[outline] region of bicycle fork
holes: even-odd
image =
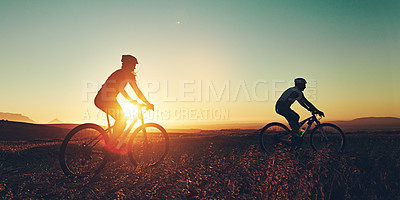
[[[320,131],[321,129],[322,134],[326,141],[327,143],[329,140],[328,138],[327,135],[322,127],[322,125],[321,127],[319,122],[317,122],[317,126],[319,126]]]
[[[148,143],[149,145],[147,135],[146,128],[145,128],[141,131],[143,131],[144,141],[144,146],[147,150],[148,148]],[[141,119],[142,124],[144,124],[144,120],[142,115],[139,116],[141,116],[140,121]]]

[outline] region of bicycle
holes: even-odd
[[[263,151],[270,153],[272,153],[277,147],[281,145],[297,149],[301,146],[302,142],[314,123],[316,124],[310,133],[310,142],[311,146],[314,151],[322,151],[320,150],[336,153],[343,152],[345,145],[345,137],[343,131],[337,126],[333,124],[329,123],[322,123],[319,121],[322,117],[318,119],[315,113],[312,113],[312,116],[298,123],[301,128],[306,122],[308,125],[304,132],[302,131],[300,132],[298,140],[300,142],[291,142],[291,131],[288,127],[281,123],[277,122],[273,122],[268,124],[261,130],[259,138],[260,145]]]
[[[147,106],[145,104],[135,103],[138,109],[138,113],[125,131],[121,135],[116,145],[111,146],[109,136],[112,135],[112,128],[115,126],[110,126],[109,116],[107,115],[108,128],[105,130],[99,125],[91,123],[87,123],[79,125],[70,131],[66,136],[60,148],[59,157],[59,161],[62,169],[65,175],[80,178],[97,175],[105,166],[108,161],[115,161],[119,156],[127,154],[135,169],[138,167],[150,167],[157,166],[167,155],[169,148],[169,140],[167,132],[161,125],[154,123],[144,123],[142,108]],[[126,146],[126,140],[129,135],[134,125],[140,118],[141,125],[133,131]]]

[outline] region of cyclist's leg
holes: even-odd
[[[111,145],[114,145],[123,132],[126,126],[126,122],[124,113],[121,106],[120,106],[118,102],[112,102],[107,110],[107,112],[115,121],[113,131],[113,135],[109,138],[111,138]]]
[[[285,117],[289,124],[291,128],[291,140],[293,144],[295,147],[296,148],[301,145],[301,144],[303,140],[302,138],[298,137],[299,123],[300,116],[294,111],[289,107],[283,106],[276,106],[276,112],[281,115]]]
[[[292,133],[297,136],[298,135],[299,127],[300,129],[299,125],[299,121],[300,117],[296,112],[291,109],[289,109],[288,114],[286,118],[287,119],[292,130]]]
[[[288,107],[282,106],[276,106],[276,112],[281,115],[285,117],[289,124],[291,128],[291,133],[293,136],[297,136],[298,134],[299,126],[299,122],[300,116],[294,111]]]
[[[115,121],[113,131],[113,135],[110,135],[110,145],[112,146],[116,144],[117,140],[122,133],[126,126],[126,122],[124,113],[122,109],[122,108],[117,101],[98,101],[96,97],[95,104],[100,110],[101,110],[112,117]]]
[[[114,127],[113,131],[113,135],[114,139],[117,139],[121,135],[125,128],[126,124],[125,116],[124,112],[118,102],[116,102],[112,107],[108,109],[108,112],[111,117],[115,119]]]

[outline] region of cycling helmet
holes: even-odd
[[[121,62],[130,63],[134,62],[132,63],[136,64],[139,64],[137,60],[134,56],[130,55],[122,55]]]
[[[303,78],[296,78],[294,81],[296,85],[299,84],[306,84],[307,83],[305,79]]]

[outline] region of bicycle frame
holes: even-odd
[[[314,122],[318,125],[317,126],[321,124],[315,115],[314,113],[312,116],[300,122],[299,123],[299,127],[302,127],[306,122],[308,125],[306,129],[303,134],[299,137],[303,137],[307,134],[311,127]],[[324,130],[322,129],[321,128],[324,138],[328,141],[327,135],[326,134]]]
[[[141,124],[144,124],[144,121],[142,107],[143,107],[147,106],[145,104],[141,104],[137,103],[139,104],[135,104],[138,109],[138,113],[134,118],[133,120],[129,125],[128,129],[125,130],[121,136],[119,136],[120,139],[116,147],[118,149],[123,145],[125,141],[133,127],[140,118]],[[105,130],[107,134],[108,133],[112,134],[111,129],[116,125],[110,126],[110,124],[108,113],[107,116],[108,128]],[[125,119],[126,121],[130,119],[130,117],[129,117]],[[143,134],[145,135],[146,138],[147,136],[147,134]],[[144,139],[147,140],[147,138]]]

